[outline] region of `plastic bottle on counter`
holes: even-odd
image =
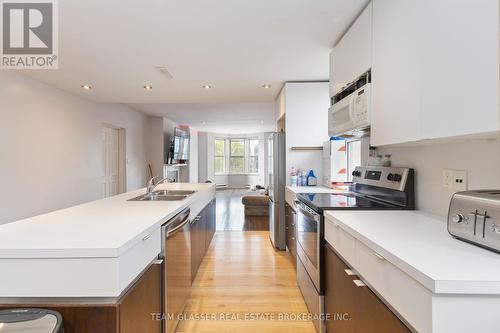
[[[300,169],[297,169],[297,186],[303,186],[302,179],[302,173]]]
[[[307,186],[307,174],[304,170],[302,173],[302,186]]]
[[[307,186],[316,186],[317,184],[317,177],[315,175],[313,170],[310,170],[307,176]]]
[[[390,167],[391,165],[391,155],[389,154],[387,154],[383,156],[381,162],[384,167]]]
[[[292,167],[290,174],[290,185],[296,187],[298,184],[298,179],[296,171],[294,167]]]

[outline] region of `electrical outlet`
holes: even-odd
[[[467,171],[465,170],[454,170],[453,175],[453,190],[456,191],[466,191],[467,189]]]
[[[443,178],[442,180],[443,184],[443,188],[445,188],[451,190],[453,189],[454,183],[454,170],[448,169],[444,169],[443,172]]]

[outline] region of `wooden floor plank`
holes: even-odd
[[[282,318],[283,314],[306,314],[307,309],[296,283],[295,270],[287,253],[274,250],[270,243],[267,231],[222,232],[218,231],[215,236],[194,282],[191,296],[184,311],[189,320],[181,321],[177,328],[177,333],[209,333],[213,332],[270,333],[290,332],[305,333],[316,333],[312,322],[302,319]],[[210,320],[198,320],[201,314],[208,316]]]

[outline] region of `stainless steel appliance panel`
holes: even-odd
[[[178,325],[179,319],[183,312],[191,291],[191,249],[189,209],[186,209],[165,224],[162,228],[162,239],[163,243],[162,250],[162,256],[164,260],[163,296],[163,312],[167,315],[167,319],[164,323],[163,332],[169,333],[173,333]]]
[[[284,250],[286,249],[285,223],[285,188],[286,184],[285,155],[285,133],[281,132],[272,133],[268,140],[269,148],[269,186],[270,208],[269,220],[270,238],[272,243],[277,249]]]
[[[316,288],[320,293],[322,292],[320,275],[322,239],[322,221],[321,216],[308,207],[303,203],[300,202],[297,206],[297,254]]]
[[[324,326],[324,321],[320,319],[322,314],[324,314],[324,298],[316,289],[314,284],[308,274],[306,268],[300,258],[297,259],[297,283],[302,294],[309,312],[313,315],[316,316],[317,320],[313,320],[314,327],[318,333],[321,333],[325,331]]]
[[[478,190],[474,191],[464,191],[455,193],[451,199],[448,216],[448,230],[451,235],[457,238],[500,253],[500,190]]]

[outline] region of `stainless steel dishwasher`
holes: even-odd
[[[168,333],[173,333],[178,325],[180,316],[182,315],[184,308],[191,291],[191,250],[190,227],[190,209],[187,208],[175,216],[162,226],[162,251],[160,256],[164,261],[163,266],[163,311],[166,315],[166,319],[163,324],[163,332]]]

